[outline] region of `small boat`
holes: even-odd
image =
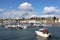
[[[47,38],[51,36],[51,33],[47,32],[49,31],[47,30],[43,28],[44,29],[39,29],[39,31],[35,31],[37,35],[43,37]]]
[[[33,27],[37,27],[42,26],[38,23],[34,23],[33,26]]]
[[[46,25],[48,24],[42,24],[42,26],[47,26],[45,27],[52,26],[51,24]]]

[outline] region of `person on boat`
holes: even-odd
[[[45,35],[46,32],[48,35],[48,30],[42,30],[42,31]]]

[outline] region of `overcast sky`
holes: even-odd
[[[24,18],[33,17],[54,17],[52,16],[60,17],[60,0],[0,0],[0,18],[22,18],[26,17]]]

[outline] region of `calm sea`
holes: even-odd
[[[41,28],[39,27],[33,27],[26,29],[6,29],[2,26],[0,26],[0,40],[60,40],[60,27],[58,26],[46,27],[46,29],[47,29],[51,32],[52,36],[51,37],[47,39],[37,36],[36,37],[35,31]]]

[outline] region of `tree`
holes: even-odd
[[[46,19],[42,17],[41,20],[42,18],[42,23],[43,25],[43,20]]]
[[[53,17],[53,20],[55,24],[56,17]]]

